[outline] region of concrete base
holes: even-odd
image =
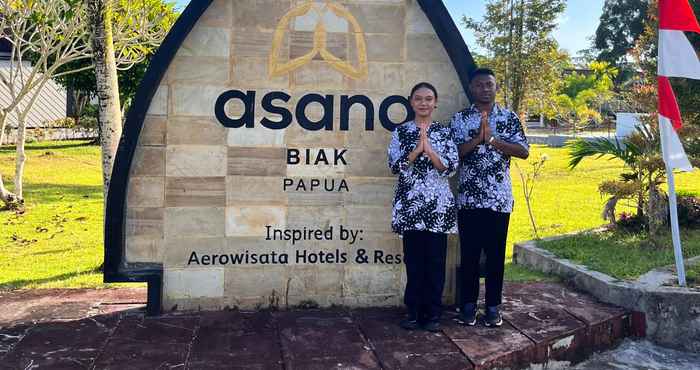
[[[3,304],[0,308],[0,369],[49,368],[142,369],[169,368],[194,369],[439,369],[546,369],[562,368],[581,361],[594,352],[612,348],[630,333],[630,315],[623,309],[600,303],[585,295],[571,291],[563,285],[548,283],[522,284],[509,283],[505,285],[503,312],[505,322],[501,328],[467,327],[457,324],[455,310],[445,312],[441,332],[403,331],[397,324],[405,316],[401,308],[384,308],[272,311],[177,312],[154,318],[145,317],[137,307],[145,298],[145,289],[49,291],[25,291],[0,294]]]
[[[574,263],[568,260],[558,258],[552,253],[537,247],[536,242],[528,242],[515,245],[514,262],[545,273],[561,276],[576,287],[592,295],[601,301],[628,309],[637,313],[634,317],[638,323],[635,327],[639,334],[646,334],[649,339],[661,345],[693,352],[700,352],[700,290],[663,285],[673,276],[660,271],[645,275],[637,281],[623,281]]]

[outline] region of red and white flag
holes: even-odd
[[[683,31],[700,33],[700,26],[687,0],[659,0],[659,6],[658,84],[659,104],[659,124],[664,162],[669,169],[678,169],[686,171],[692,171],[692,167],[683,148],[677,132],[682,126],[681,116],[677,101],[668,77],[677,77],[695,79],[700,79],[700,62],[694,48]]]

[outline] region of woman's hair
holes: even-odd
[[[425,88],[430,90],[434,93],[436,101],[438,97],[438,93],[436,88],[431,84],[427,82],[420,82],[413,87],[409,96],[410,100],[418,89]]]

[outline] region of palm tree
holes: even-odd
[[[599,186],[599,191],[610,196],[604,208],[603,217],[612,223],[616,223],[615,210],[618,201],[625,199],[636,201],[637,215],[650,230],[664,224],[666,213],[659,214],[659,209],[664,209],[663,200],[659,186],[665,181],[665,168],[660,151],[660,135],[657,127],[649,125],[640,125],[634,134],[622,140],[601,138],[590,140],[579,139],[568,145],[570,156],[569,168],[573,170],[586,158],[593,157],[597,159],[605,158],[622,161],[627,171],[622,173],[619,180],[604,181]]]

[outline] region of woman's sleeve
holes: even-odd
[[[404,170],[408,167],[408,160],[409,152],[402,150],[398,132],[398,128],[393,132],[391,141],[388,148],[388,166],[393,174],[398,174]]]
[[[456,173],[459,162],[459,155],[457,145],[455,142],[454,133],[452,129],[446,128],[446,134],[447,138],[440,154],[440,160],[447,169],[437,172],[443,177],[451,177]]]

